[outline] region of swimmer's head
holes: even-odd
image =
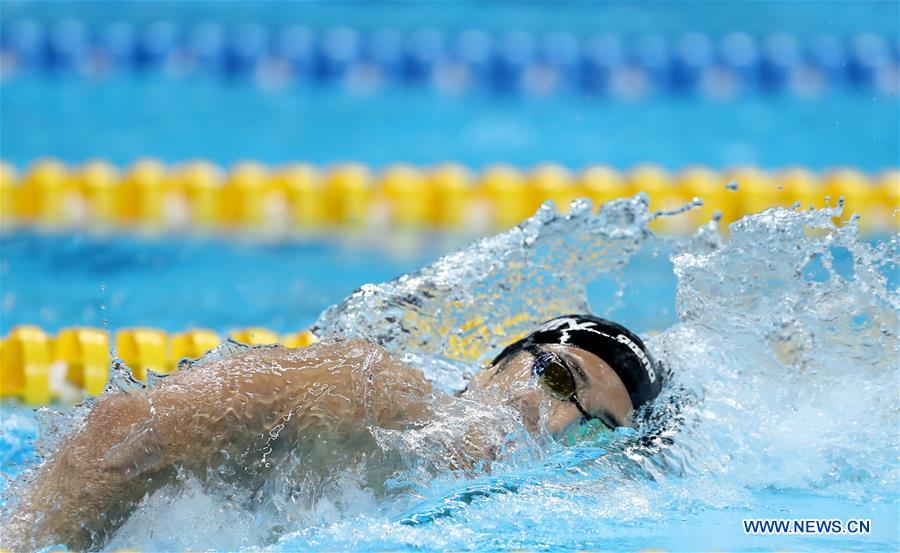
[[[639,337],[621,325],[592,315],[567,315],[547,321],[526,337],[506,347],[487,368],[476,374],[466,393],[491,390],[501,393],[501,397],[520,411],[527,427],[537,428],[541,405],[547,405],[547,430],[555,436],[560,436],[573,427],[587,421],[599,421],[611,428],[631,425],[634,412],[659,394],[662,383],[661,370]]]

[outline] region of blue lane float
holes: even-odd
[[[556,32],[541,35],[519,31],[495,33],[473,30],[449,33],[433,29],[360,31],[344,27],[317,29],[294,25],[277,28],[250,23],[227,26],[211,22],[185,26],[162,20],[140,26],[123,22],[94,27],[73,19],[51,24],[22,19],[0,24],[0,67],[5,78],[28,72],[69,72],[98,77],[113,73],[153,71],[174,75],[207,74],[236,78],[329,83],[358,82],[453,89],[486,89],[501,93],[543,94],[568,91],[598,95],[639,95],[647,93],[717,95],[771,93],[813,93],[837,89],[881,89],[895,93],[900,86],[900,48],[896,39],[875,34],[798,36],[782,33],[759,37],[737,32],[721,36],[693,33],[674,36],[651,34],[634,36],[590,35]]]

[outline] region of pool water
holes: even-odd
[[[3,85],[3,158],[23,169],[33,159],[50,156],[72,164],[100,158],[122,165],[150,156],[172,163],[203,157],[226,166],[247,159],[274,164],[298,161],[326,164],[353,160],[379,167],[398,162],[426,165],[455,161],[477,169],[493,163],[506,163],[525,168],[549,161],[575,169],[600,163],[624,169],[644,162],[675,170],[693,164],[722,168],[749,164],[772,169],[798,165],[818,170],[847,165],[872,173],[895,166],[900,142],[895,123],[900,116],[896,97],[886,93],[850,91],[816,100],[787,97],[749,97],[717,102],[691,98],[659,98],[630,102],[605,101],[587,97],[539,98],[497,98],[487,94],[452,97],[421,90],[394,90],[361,96],[331,88],[290,88],[262,91],[250,84],[201,79],[163,80],[128,75],[97,82],[62,74],[51,79],[22,76]],[[73,122],[54,129],[52,142],[38,130],[55,121]],[[89,127],[93,139],[85,142],[82,131]]]
[[[227,236],[60,233],[24,228],[0,233],[0,334],[20,324],[35,324],[50,332],[80,324],[116,330],[141,325],[173,332],[202,327],[221,333],[262,325],[283,334],[314,326],[325,332],[376,339],[447,391],[456,390],[479,362],[454,351],[455,339],[515,322],[509,334],[563,311],[590,310],[639,331],[672,373],[662,398],[638,428],[568,446],[552,443],[512,453],[488,473],[430,475],[411,465],[395,474],[396,492],[380,498],[352,473],[334,474],[333,485],[300,508],[277,491],[256,504],[232,499],[227,487],[205,487],[187,475],[147,498],[104,548],[110,550],[436,551],[441,550],[896,551],[900,542],[900,432],[898,385],[900,282],[898,235],[859,237],[852,223],[834,229],[826,212],[770,211],[735,222],[727,239],[704,227],[691,237],[658,237],[647,231],[649,215],[639,197],[592,214],[584,206],[563,217],[545,209],[521,228],[472,246],[470,235],[405,232],[300,236],[276,240]],[[298,82],[269,87],[243,79],[122,71],[102,78],[38,71],[0,77],[0,157],[21,169],[46,156],[73,164],[101,158],[122,167],[147,156],[172,164],[200,158],[226,167],[246,159],[274,165],[298,161],[324,165],[351,160],[377,169],[401,161],[425,166],[452,160],[477,170],[495,162],[527,168],[547,161],[575,169],[601,163],[622,171],[644,162],[676,170],[688,165],[828,168],[847,165],[871,173],[900,165],[900,102],[884,88],[838,88],[820,96],[741,94],[725,99],[664,95],[626,99],[563,95],[443,94],[425,87],[387,87],[363,92]],[[698,30],[713,38],[738,30],[759,37],[786,31],[803,41],[821,32],[843,37],[875,32],[896,50],[897,2],[697,2],[647,5],[631,2],[581,3],[293,3],[232,2],[125,3],[63,2],[4,2],[0,23],[30,18],[48,25],[71,17],[85,23],[172,21],[174,25],[296,22],[313,28],[418,29],[594,33],[672,36]],[[0,408],[0,505],[10,501],[16,477],[28,472],[83,413],[65,405],[37,411],[4,401]],[[742,519],[871,519],[868,535],[748,535]],[[504,338],[488,331],[474,342],[482,361]],[[663,434],[672,441],[652,450],[638,443],[638,433]],[[483,326],[460,330],[480,316]],[[425,461],[443,453],[428,449]]]
[[[465,244],[467,239],[451,235],[403,235],[333,239],[281,240],[275,242],[237,241],[219,238],[141,238],[136,236],[56,235],[22,231],[2,237],[0,252],[0,277],[3,281],[0,331],[4,334],[18,324],[37,324],[49,332],[75,325],[117,328],[145,326],[176,332],[192,328],[208,328],[222,332],[261,324],[282,334],[309,327],[323,309],[341,300],[363,284],[388,280],[412,271]],[[661,239],[656,248],[637,259],[631,276],[621,281],[598,281],[589,288],[594,311],[616,317],[641,330],[660,330],[675,322],[674,305],[675,280],[666,257],[671,248]],[[622,297],[610,303],[609,289],[621,289]]]

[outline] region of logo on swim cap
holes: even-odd
[[[656,372],[647,356],[641,348],[626,336],[619,334],[616,338],[619,342],[624,344],[632,350],[638,357],[644,366],[651,382],[656,382]]]
[[[594,333],[609,339],[613,339],[626,346],[638,357],[645,369],[651,382],[655,382],[657,376],[653,365],[643,350],[632,340],[623,334],[619,334],[614,337],[597,329],[598,325],[596,322],[589,320],[580,320],[570,317],[562,317],[546,322],[538,328],[538,332],[552,331],[557,330],[561,332],[559,344],[569,344],[571,336],[568,332],[575,331],[585,331]]]

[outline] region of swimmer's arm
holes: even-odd
[[[14,543],[1,545],[33,548],[59,542],[79,549],[104,540],[104,533],[123,522],[143,496],[161,484],[175,465],[203,467],[216,451],[246,447],[278,425],[285,422],[282,437],[308,429],[318,432],[370,425],[400,428],[428,414],[431,389],[420,372],[390,358],[380,347],[360,342],[344,342],[314,355],[297,355],[286,349],[254,350],[221,360],[199,364],[186,371],[174,373],[150,390],[107,395],[100,399],[85,420],[83,427],[65,442],[39,473],[11,523]]]
[[[4,531],[1,546],[14,550],[35,550],[54,544],[65,544],[76,550],[87,548],[95,536],[100,536],[106,524],[115,525],[114,521],[101,521],[100,516],[113,515],[126,503],[138,501],[147,489],[151,489],[154,473],[162,467],[157,458],[158,449],[142,456],[136,454],[135,447],[142,450],[141,442],[148,426],[149,414],[147,394],[140,392],[108,394],[98,401],[86,418],[83,425],[73,436],[69,437],[38,471],[32,484],[18,496],[18,507],[9,520],[3,520]]]

